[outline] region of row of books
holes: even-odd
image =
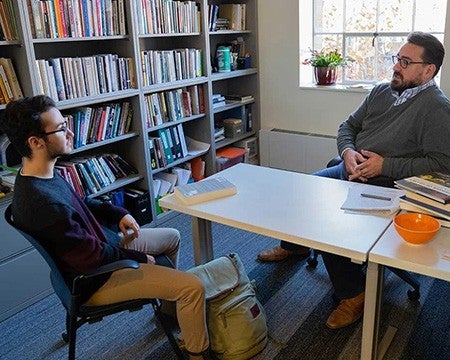
[[[17,29],[16,18],[14,12],[13,4],[13,0],[0,0],[0,41],[13,41],[18,39],[17,33]]]
[[[152,169],[164,168],[165,167],[176,160],[184,158],[188,155],[188,148],[182,124],[177,124],[179,125],[169,127],[164,129],[160,129],[156,132],[158,136],[149,136],[149,144],[151,164]]]
[[[111,103],[96,107],[85,107],[78,109],[71,113],[62,115],[68,121],[68,126],[74,134],[73,147],[78,148],[93,143],[116,137],[128,133],[130,129],[133,111],[130,102],[125,102],[121,103]]]
[[[34,38],[58,38],[126,35],[126,27],[125,0],[69,0],[65,1],[59,0],[28,0],[28,11],[31,22],[32,34]]]
[[[141,51],[141,55],[143,78],[144,86],[170,82],[187,79],[192,79],[203,75],[202,64],[202,49],[186,48],[185,49],[163,50],[149,50]]]
[[[36,62],[39,78],[40,91],[45,94],[51,97],[56,101],[96,95],[122,90],[126,90],[135,87],[134,70],[133,62],[131,58],[122,58],[115,54],[101,54],[92,56],[71,58],[67,57],[44,59],[37,59]]]
[[[117,154],[104,154],[93,157],[79,158],[71,158],[70,160],[58,161],[55,168],[69,183],[78,194],[83,197],[98,193],[100,191],[117,180],[137,173],[136,169]]]
[[[450,227],[450,174],[435,172],[430,174],[415,176],[395,181],[396,187],[403,189],[407,194],[400,199],[400,207],[405,210],[428,214],[446,220]]]
[[[23,95],[16,73],[11,59],[2,57],[0,60],[0,104],[5,104],[9,102],[23,97]]]
[[[151,127],[160,125],[166,122],[175,121],[179,120],[183,118],[205,113],[205,107],[203,91],[203,87],[195,85],[174,90],[150,94],[145,97],[146,103],[146,111],[147,127]]]
[[[153,0],[137,0],[138,4],[140,2],[138,18],[140,25],[140,30],[141,34],[184,33],[197,33],[201,31],[201,19],[199,5],[194,1]]]
[[[208,22],[210,31],[227,30],[237,30],[239,31],[246,30],[246,4],[222,4],[218,5],[208,5]],[[226,22],[219,20],[220,19],[226,19]],[[224,26],[225,23],[227,27]]]

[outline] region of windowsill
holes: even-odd
[[[300,89],[305,90],[312,90],[329,91],[344,92],[367,93],[375,86],[371,84],[342,85],[340,84],[330,85],[318,85],[311,83],[300,83]]]

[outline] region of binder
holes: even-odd
[[[151,210],[150,203],[149,192],[147,191],[134,188],[125,188],[124,199],[124,203],[125,207],[136,220],[139,225],[144,225],[150,223],[152,220]]]

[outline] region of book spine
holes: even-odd
[[[12,90],[7,78],[6,73],[3,67],[3,65],[0,65],[0,87],[3,93],[3,95],[7,102],[15,100]]]
[[[32,23],[34,31],[34,37],[37,38],[44,38],[45,36],[43,21],[41,17],[40,10],[40,6],[39,4],[40,0],[29,0],[29,5],[30,19],[32,19]]]
[[[445,210],[435,206],[410,198],[406,197],[408,196],[404,196],[400,198],[400,202],[405,202],[411,204],[412,204],[417,207],[425,210],[439,217],[441,217],[447,220],[450,220],[450,211]]]
[[[159,137],[160,137],[162,142],[164,151],[164,155],[167,161],[167,163],[172,163],[174,159],[173,158],[172,152],[167,135],[164,129],[159,129],[161,130],[158,130]]]

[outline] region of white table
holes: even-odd
[[[237,186],[236,195],[189,206],[185,205],[172,194],[159,200],[160,206],[191,215],[193,220],[193,232],[194,258],[197,265],[213,259],[213,248],[211,230],[211,221],[227,225],[293,243],[351,258],[355,262],[361,263],[367,260],[368,252],[391,222],[390,218],[350,213],[339,209],[346,198],[350,186],[370,187],[370,185],[360,184],[246,164],[238,164],[215,175],[224,177]]]
[[[450,282],[450,229],[446,228],[441,228],[438,234],[432,241],[427,244],[421,245],[412,245],[404,241],[398,234],[392,223],[370,252],[366,280],[366,293],[364,311],[362,348],[361,353],[361,359],[375,359],[382,358],[389,344],[389,340],[386,342],[382,341],[382,345],[378,346],[378,336],[380,312],[382,301],[382,296],[384,272],[384,266],[397,268],[445,280]]]

